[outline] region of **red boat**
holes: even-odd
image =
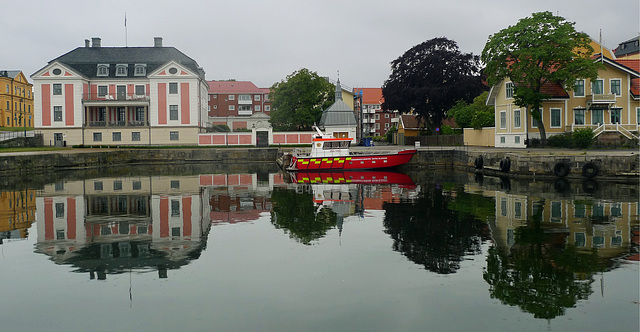
[[[311,170],[316,171],[339,170],[357,170],[387,168],[398,166],[409,162],[417,150],[413,149],[394,151],[384,151],[350,152],[350,145],[353,138],[335,138],[331,136],[325,135],[316,127],[315,128],[318,134],[313,135],[311,152],[304,152],[297,149],[291,154],[291,158],[285,170],[294,171]]]

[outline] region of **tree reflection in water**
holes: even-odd
[[[385,231],[393,240],[393,249],[400,252],[413,262],[424,266],[427,270],[441,274],[455,273],[460,267],[460,263],[465,255],[480,254],[482,241],[487,238],[486,233],[486,224],[482,215],[487,212],[494,214],[493,200],[484,198],[479,195],[465,193],[462,188],[456,191],[445,191],[439,186],[433,186],[423,190],[415,200],[396,203],[385,203],[383,207],[385,211],[384,223]]]
[[[542,211],[532,216],[527,226],[516,228],[515,244],[508,253],[502,253],[497,246],[493,246],[488,250],[487,265],[482,277],[488,282],[491,297],[499,299],[502,303],[519,307],[524,311],[532,313],[536,318],[551,319],[564,314],[565,308],[575,307],[577,300],[585,299],[592,293],[593,273],[599,270],[598,265],[598,256],[595,250],[590,253],[578,253],[574,245],[567,245],[565,240],[566,234],[546,230],[541,227]]]
[[[276,228],[285,230],[291,238],[303,244],[308,245],[326,235],[327,231],[336,226],[336,213],[330,209],[316,206],[313,201],[313,194],[306,192],[299,193],[292,189],[280,188],[274,188],[271,197],[272,204],[271,221]]]

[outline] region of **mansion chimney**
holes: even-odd
[[[97,37],[93,37],[92,40],[92,47],[95,48],[100,48],[101,46],[101,39]]]
[[[161,37],[154,37],[154,47],[163,47],[163,38]]]
[[[89,39],[85,39],[85,48],[90,48],[90,41]]]

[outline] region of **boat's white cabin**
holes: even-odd
[[[325,135],[321,132],[319,128],[315,127],[313,128],[318,132],[312,136],[312,147],[310,157],[314,158],[323,157],[332,157],[345,156],[349,155],[349,150],[351,142],[354,138],[336,138],[329,135]]]

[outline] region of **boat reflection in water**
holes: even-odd
[[[418,189],[410,177],[404,174],[390,171],[340,171],[338,172],[298,172],[285,174],[287,185],[274,188],[272,196],[272,222],[277,228],[285,230],[292,239],[307,245],[325,236],[328,230],[335,228],[342,234],[344,219],[350,216],[365,217],[365,210],[382,210],[383,201],[397,201],[403,198],[415,196]]]
[[[75,272],[88,273],[91,279],[105,279],[107,275],[128,272],[146,272],[157,271],[159,278],[167,278],[167,270],[176,269],[199,257],[206,244],[206,238],[210,228],[210,221],[202,218],[202,205],[197,176],[189,177],[159,177],[134,177],[108,178],[61,182],[45,186],[41,197],[37,197],[37,240],[36,251],[48,255],[58,264],[71,265],[76,268]]]

